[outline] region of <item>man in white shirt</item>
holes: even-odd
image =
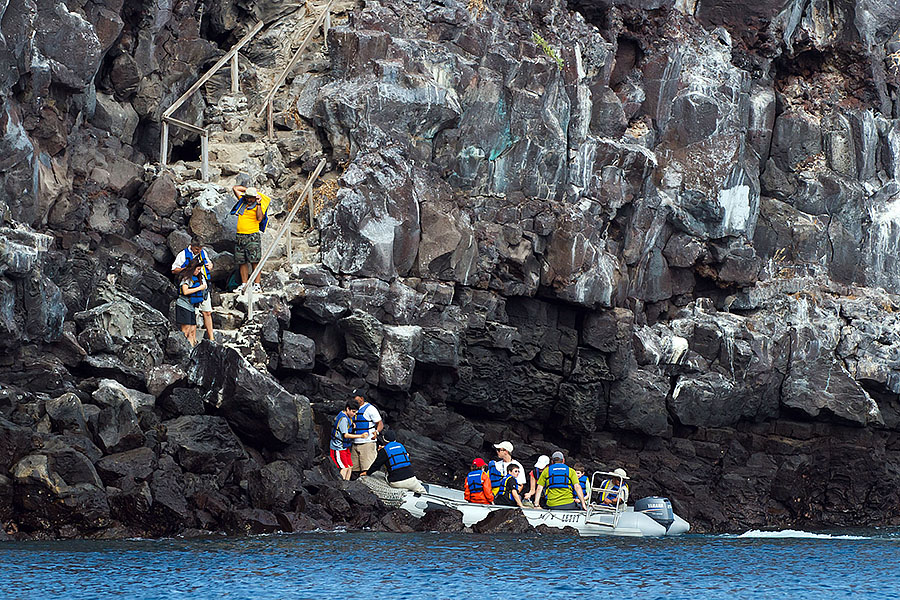
[[[204,324],[207,334],[209,340],[214,341],[213,326],[211,312],[212,310],[210,296],[208,290],[210,275],[213,265],[206,250],[202,246],[201,242],[198,237],[194,237],[188,246],[178,254],[172,264],[171,269],[172,274],[176,276],[181,273],[188,263],[193,257],[198,255],[202,257],[203,267],[201,270],[201,275],[207,283],[207,289],[203,301],[199,305],[199,309],[203,317]]]
[[[508,441],[503,441],[494,445],[498,459],[490,463],[491,469],[490,473],[493,486],[494,481],[502,481],[502,476],[504,478],[510,465],[516,465],[520,468],[516,478],[520,491],[526,482],[526,477],[524,473],[524,467],[517,461],[512,458],[513,445]],[[497,487],[499,491],[499,484]]]
[[[376,438],[381,432],[384,426],[380,412],[363,398],[362,391],[354,390],[353,395],[359,409],[354,420],[353,434],[368,434],[363,437],[354,439],[351,451],[351,456],[353,463],[353,471],[368,471],[377,456]]]

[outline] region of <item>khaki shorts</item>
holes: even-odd
[[[200,312],[212,312],[211,296],[208,293],[201,304],[197,305]]]
[[[377,455],[377,448],[374,442],[360,444],[353,444],[351,451],[351,455],[353,463],[353,471],[360,471],[367,470],[375,460]]]

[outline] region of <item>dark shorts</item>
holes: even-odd
[[[177,304],[175,305],[175,320],[178,325],[196,325],[196,314],[194,309],[187,309]]]
[[[261,259],[261,232],[256,232],[251,234],[236,234],[236,240],[234,256],[235,264],[242,264],[259,263]]]
[[[547,507],[550,510],[583,510],[582,506],[576,501],[574,502],[562,505],[552,506]]]

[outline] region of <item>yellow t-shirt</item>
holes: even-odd
[[[238,215],[236,232],[240,234],[251,234],[259,231],[259,222],[257,219],[256,209],[245,209],[243,214]],[[266,194],[259,193],[259,198],[264,214],[267,209],[271,200]]]
[[[549,478],[549,466],[542,471],[537,483],[544,488],[544,493],[547,499],[547,506],[550,507],[563,505],[571,503],[577,500],[577,496],[573,492],[575,486],[580,484],[573,468],[568,468],[568,478],[570,486],[565,488],[548,488]]]

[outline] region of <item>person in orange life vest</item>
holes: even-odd
[[[198,306],[202,316],[208,339],[214,342],[214,336],[212,318],[212,308],[209,293],[209,284],[211,272],[213,265],[206,250],[202,246],[200,239],[196,236],[191,239],[190,244],[181,251],[176,257],[171,266],[171,273],[175,276],[179,276],[186,268],[190,260],[196,256],[200,256],[202,265],[201,274],[207,284],[207,290],[204,291],[204,300]]]
[[[491,486],[490,477],[485,471],[486,464],[484,460],[480,458],[475,458],[472,463],[473,470],[468,473],[466,477],[464,491],[464,497],[467,502],[483,504],[489,504],[493,503],[494,497]]]

